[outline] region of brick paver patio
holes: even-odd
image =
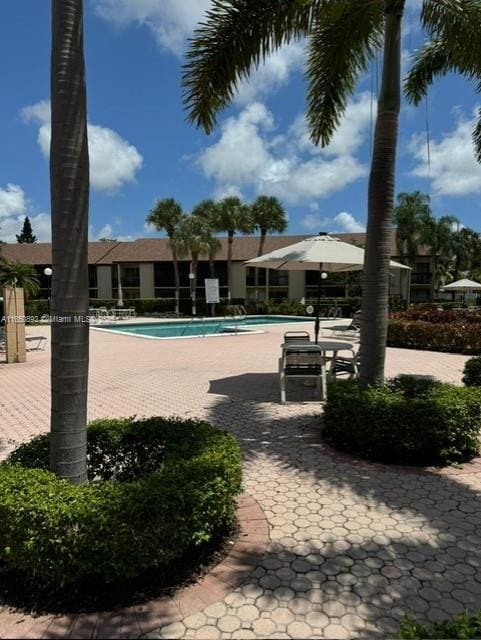
[[[158,341],[92,332],[89,417],[165,414],[205,418],[236,435],[245,453],[245,488],[262,506],[270,527],[270,539],[265,556],[241,586],[201,612],[162,627],[148,636],[158,638],[318,638],[385,637],[397,630],[399,618],[406,614],[432,622],[468,609],[481,609],[481,495],[481,475],[476,464],[448,472],[393,469],[359,462],[333,453],[319,439],[320,404],[301,402],[280,406],[276,364],[284,327],[273,327],[261,335]],[[27,364],[0,366],[2,430],[0,448],[2,458],[17,443],[49,428],[49,353],[29,353]],[[387,374],[410,373],[433,375],[446,381],[459,382],[465,360],[463,356],[389,349]],[[309,398],[313,390],[299,386],[295,398]]]

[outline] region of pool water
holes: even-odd
[[[117,324],[110,326],[103,326],[102,330],[129,334],[142,337],[157,338],[186,337],[225,334],[232,334],[249,331],[249,327],[256,327],[272,325],[313,322],[312,318],[307,317],[273,316],[247,316],[236,321],[232,318],[213,318],[179,321],[126,324]]]

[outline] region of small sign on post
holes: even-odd
[[[219,279],[205,279],[205,288],[206,304],[216,304],[220,302],[219,285]]]

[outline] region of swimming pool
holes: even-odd
[[[246,316],[241,319],[225,318],[211,318],[177,321],[170,321],[143,323],[117,324],[110,326],[95,327],[98,330],[126,334],[153,339],[200,337],[211,335],[232,335],[238,333],[252,333],[256,327],[284,324],[312,323],[313,319],[308,317],[290,316]]]

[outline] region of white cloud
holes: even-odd
[[[197,24],[201,21],[211,4],[210,0],[94,0],[95,11],[98,15],[117,26],[127,26],[132,23],[145,26],[150,29],[160,47],[178,55],[182,54],[186,45],[186,40],[192,33]]]
[[[285,135],[275,132],[273,114],[262,104],[257,102],[246,107],[238,116],[229,118],[223,122],[219,140],[198,155],[197,161],[206,176],[214,179],[217,183],[215,193],[221,193],[226,189],[240,189],[244,186],[252,187],[256,192],[275,195],[293,204],[329,196],[367,174],[367,168],[356,159],[353,154],[364,140],[362,129],[366,116],[365,98],[361,96],[350,107],[345,132],[333,142],[333,146],[320,153],[305,137],[305,128],[298,118]]]
[[[26,209],[26,200],[24,191],[19,185],[8,183],[5,188],[0,188],[0,218],[7,217],[24,213]]]
[[[243,200],[243,195],[241,191],[238,186],[234,185],[221,185],[214,191],[213,196],[213,200],[221,200],[227,197],[238,197]]]
[[[414,176],[430,179],[433,192],[437,195],[452,196],[463,196],[472,194],[481,193],[481,165],[475,160],[472,138],[472,134],[475,124],[475,117],[468,120],[459,115],[455,128],[438,140],[432,140],[430,144],[430,168],[427,161],[428,151],[425,135],[420,134],[413,137],[410,142],[409,149],[417,163],[412,172]]]
[[[364,92],[355,96],[349,104],[338,128],[335,132],[329,145],[324,148],[315,145],[309,140],[304,114],[299,114],[291,128],[291,134],[297,139],[297,143],[300,150],[307,151],[313,154],[319,154],[327,156],[346,155],[354,153],[367,138],[370,130],[371,118],[374,123],[377,111],[376,101],[372,102],[370,92]]]
[[[273,53],[258,69],[253,71],[248,79],[241,83],[235,96],[235,101],[242,105],[248,104],[264,95],[268,94],[287,84],[290,76],[293,71],[301,69],[305,55],[305,48],[303,43],[298,42],[294,42],[289,45],[282,48]]]
[[[117,27],[126,27],[130,25],[144,26],[149,29],[162,50],[166,50],[180,57],[184,54],[188,41],[198,24],[202,21],[211,5],[211,0],[93,0],[95,13]],[[301,68],[304,57],[304,45],[296,41],[276,51],[257,70],[253,70],[248,80],[241,82],[235,97],[237,104],[245,105],[276,90],[287,83],[292,72]]]
[[[137,171],[142,167],[143,159],[135,146],[131,145],[117,133],[111,129],[89,123],[88,128],[90,163],[90,177],[92,189],[109,193],[115,192],[126,183],[134,181]],[[38,143],[44,156],[49,158],[51,133],[50,116],[50,106],[48,101],[43,101],[24,108],[21,113],[26,122],[33,121],[39,123]]]
[[[342,227],[346,232],[354,233],[365,232],[365,226],[356,220],[353,215],[347,212],[340,212],[336,217],[335,215],[334,221]]]
[[[335,233],[336,232],[343,232],[356,233],[365,231],[365,226],[355,219],[353,215],[347,212],[341,212],[333,217],[327,217],[314,214],[307,214],[301,221],[302,226],[308,230],[313,232],[326,231]]]

